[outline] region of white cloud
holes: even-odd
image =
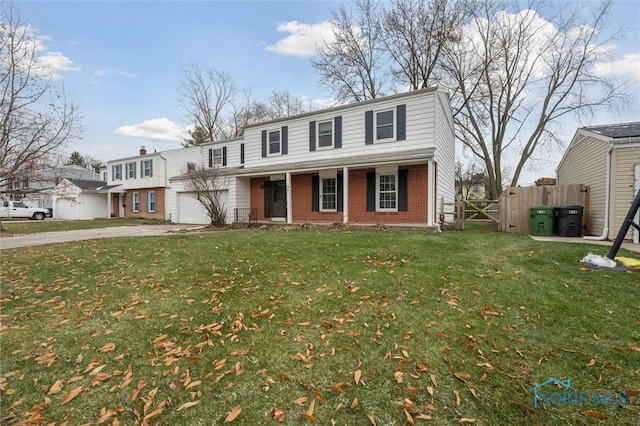
[[[266,50],[284,55],[304,57],[312,56],[316,47],[322,44],[324,40],[329,41],[333,40],[333,26],[331,22],[327,21],[314,24],[306,24],[295,21],[288,21],[277,26],[276,30],[281,33],[290,33],[285,38],[272,45],[266,47]]]
[[[620,60],[605,63],[601,63],[596,66],[594,70],[596,74],[601,76],[620,75],[628,77],[635,82],[640,82],[640,53],[625,54]]]
[[[95,70],[92,74],[90,80],[92,83],[97,84],[101,83],[105,78],[110,77],[137,78],[137,75],[128,71],[107,69],[101,69],[99,70]]]
[[[182,127],[167,118],[162,117],[143,121],[138,124],[123,126],[117,128],[114,133],[119,135],[126,136],[170,142],[182,142],[188,135],[188,128]]]

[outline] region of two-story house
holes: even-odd
[[[180,223],[208,223],[208,218],[186,184],[186,172],[190,164],[226,168],[227,176],[223,199],[227,208],[227,222],[234,221],[238,211],[253,210],[258,221],[293,223],[299,222],[369,224],[403,224],[433,226],[438,222],[437,208],[441,197],[447,203],[454,202],[454,141],[453,124],[448,95],[435,87],[313,112],[246,127],[243,137],[188,148],[138,156],[110,162],[109,185],[122,184],[119,195],[114,194],[111,206],[121,206],[120,215],[133,216],[160,217]]]

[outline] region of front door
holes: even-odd
[[[271,202],[271,217],[277,219],[282,219],[286,218],[287,213],[286,206],[286,180],[279,180],[270,182]]]

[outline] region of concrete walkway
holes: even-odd
[[[606,255],[613,244],[613,241],[603,241],[587,240],[581,237],[560,237],[554,236],[550,237],[542,236],[531,236],[531,238],[537,241],[552,242],[574,243],[589,244],[604,246],[606,246],[606,249],[604,249],[602,254]],[[640,253],[640,244],[626,243],[626,242],[621,245],[621,248],[634,252]]]
[[[124,226],[94,229],[38,233],[0,238],[0,250],[7,249],[36,246],[94,239],[125,237],[146,236],[163,235],[201,228],[204,225],[137,225],[133,226]]]

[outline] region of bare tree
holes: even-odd
[[[487,176],[483,167],[476,158],[474,158],[464,163],[461,161],[456,161],[455,168],[456,191],[463,199],[467,200],[480,197],[485,198],[487,194],[485,192],[487,181]]]
[[[226,168],[220,166],[208,167],[193,165],[183,176],[185,183],[185,189],[193,194],[205,209],[210,220],[213,226],[223,226],[226,221],[227,208],[224,202],[224,198],[228,184],[229,176]]]
[[[230,73],[201,65],[197,63],[193,63],[184,69],[179,85],[179,92],[180,100],[186,112],[189,122],[194,124],[197,134],[192,134],[190,139],[184,140],[187,146],[210,141],[214,141],[236,136],[228,126],[228,113],[237,94],[238,90]]]
[[[371,0],[353,0],[356,8],[356,18],[342,5],[336,10],[331,11],[334,28],[334,40],[325,42],[316,49],[316,57],[310,61],[320,75],[321,83],[327,85],[339,103],[359,102],[381,96],[390,88],[384,77],[384,54],[381,28],[376,3]]]
[[[384,10],[381,17],[383,34],[382,40],[385,46],[385,50],[391,60],[392,73],[399,84],[414,90],[431,86],[434,82],[434,71],[447,44],[458,41],[465,11],[465,0],[392,0],[390,8]]]
[[[29,26],[20,18],[18,10],[10,3],[2,1],[0,20],[0,91],[2,95],[0,102],[0,186],[17,176],[26,174],[55,154],[71,139],[77,137],[81,131],[79,124],[81,118],[76,105],[67,97],[62,86],[57,87],[55,80],[39,56],[39,42],[31,32]]]
[[[456,136],[472,153],[483,161],[488,175],[490,195],[495,200],[501,193],[505,157],[515,157],[516,161],[511,181],[512,186],[517,185],[522,170],[536,150],[548,143],[558,143],[553,125],[568,114],[592,114],[597,110],[625,105],[629,100],[624,91],[624,84],[595,73],[595,65],[606,58],[607,46],[614,36],[599,41],[598,35],[603,33],[611,3],[607,1],[593,8],[588,23],[580,20],[584,13],[567,9],[563,2],[561,10],[553,9],[556,5],[532,0],[525,7],[519,2],[499,3],[494,0],[482,0],[473,8],[474,18],[464,32],[464,41],[448,49],[444,66],[446,75],[441,82],[447,85],[453,93],[452,100],[457,128]],[[548,12],[543,19],[541,12]]]

